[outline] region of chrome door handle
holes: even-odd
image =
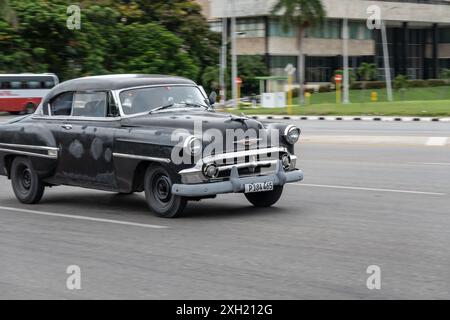
[[[62,128],[67,130],[71,130],[73,128],[72,125],[66,124],[60,126],[62,127]]]

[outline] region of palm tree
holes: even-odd
[[[358,69],[358,74],[361,78],[363,81],[363,89],[367,88],[366,87],[366,83],[376,78],[377,74],[377,69],[376,64],[363,62]]]
[[[377,72],[377,68],[375,64],[371,63],[363,62],[358,69],[357,72],[358,75],[362,80],[361,100],[366,91],[365,90],[367,86],[367,82],[372,80],[376,78]]]
[[[17,18],[15,12],[11,7],[8,0],[0,0],[0,19],[4,19],[6,21],[12,26],[16,29],[18,25]]]
[[[278,0],[272,9],[272,15],[281,15],[281,23],[284,30],[286,32],[292,27],[296,29],[297,33],[298,59],[298,67],[297,69],[300,86],[300,102],[304,104],[304,73],[305,75],[303,45],[304,32],[306,28],[316,23],[321,23],[326,15],[325,10],[322,4],[321,0]]]

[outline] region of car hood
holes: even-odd
[[[271,124],[264,125],[260,122],[254,119],[242,116],[237,116],[219,112],[205,110],[191,109],[176,109],[145,115],[140,115],[135,117],[123,118],[121,121],[121,130],[116,131],[116,141],[124,151],[130,149],[130,143],[135,143],[142,146],[154,145],[165,146],[174,146],[183,143],[181,138],[186,139],[189,135],[201,136],[204,148],[208,147],[214,140],[215,147],[219,136],[223,139],[222,150],[230,150],[230,138],[240,141],[245,140],[239,147],[246,145],[251,148],[256,147],[253,137],[257,138],[258,146],[265,145],[275,146],[282,142],[280,136],[276,135],[274,142],[272,137],[273,129],[280,133],[280,129],[277,125]],[[286,125],[280,124],[283,129]],[[166,154],[165,157],[170,157],[170,154]],[[234,148],[236,143],[232,143]],[[201,133],[200,130],[199,125],[201,125]],[[229,130],[231,130],[231,138]]]
[[[257,130],[264,129],[263,125],[258,121],[251,118],[227,114],[213,111],[201,110],[184,109],[182,110],[178,110],[159,112],[147,115],[127,118],[122,120],[122,126],[129,127],[138,127],[143,128],[147,127],[152,129],[159,128],[164,128],[169,130],[180,129],[185,129],[192,133],[194,130],[194,126],[201,124],[202,130],[203,131],[210,129],[217,129],[223,131],[230,129],[241,129],[245,130],[249,129],[253,129]]]

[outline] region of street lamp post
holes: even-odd
[[[292,98],[293,97],[292,90],[292,84],[293,76],[296,70],[296,69],[292,64],[288,64],[284,69],[288,76],[288,113],[289,115],[292,114],[292,103],[293,105]]]
[[[344,18],[343,23],[343,27],[342,31],[343,35],[343,86],[343,103],[346,104],[350,103],[349,96],[349,65],[348,60],[349,62],[348,51],[348,40],[349,36],[348,29],[348,18]]]
[[[390,68],[389,57],[389,52],[388,48],[387,39],[386,27],[384,22],[382,19],[381,24],[381,32],[383,47],[384,64],[385,70],[385,75],[386,85],[387,95],[388,101],[393,101],[392,85]]]
[[[236,15],[235,8],[235,0],[231,0],[231,7],[232,11],[231,20],[231,38],[232,64],[232,91],[233,107],[236,108],[238,107],[237,94],[237,85],[236,80],[238,75],[237,64],[236,40],[236,20],[235,13]]]
[[[221,100],[220,102],[222,106],[225,106],[226,100],[226,75],[225,77],[227,66],[227,18],[223,18],[222,21],[222,40],[220,68],[220,94]]]

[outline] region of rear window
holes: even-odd
[[[74,96],[73,111],[72,116],[91,117],[105,117],[107,109],[107,97],[106,92],[93,92],[87,93],[81,92],[77,92]]]
[[[53,99],[50,103],[50,105],[51,115],[56,116],[70,116],[72,111],[73,98],[73,94],[72,92],[68,92],[60,95]]]

